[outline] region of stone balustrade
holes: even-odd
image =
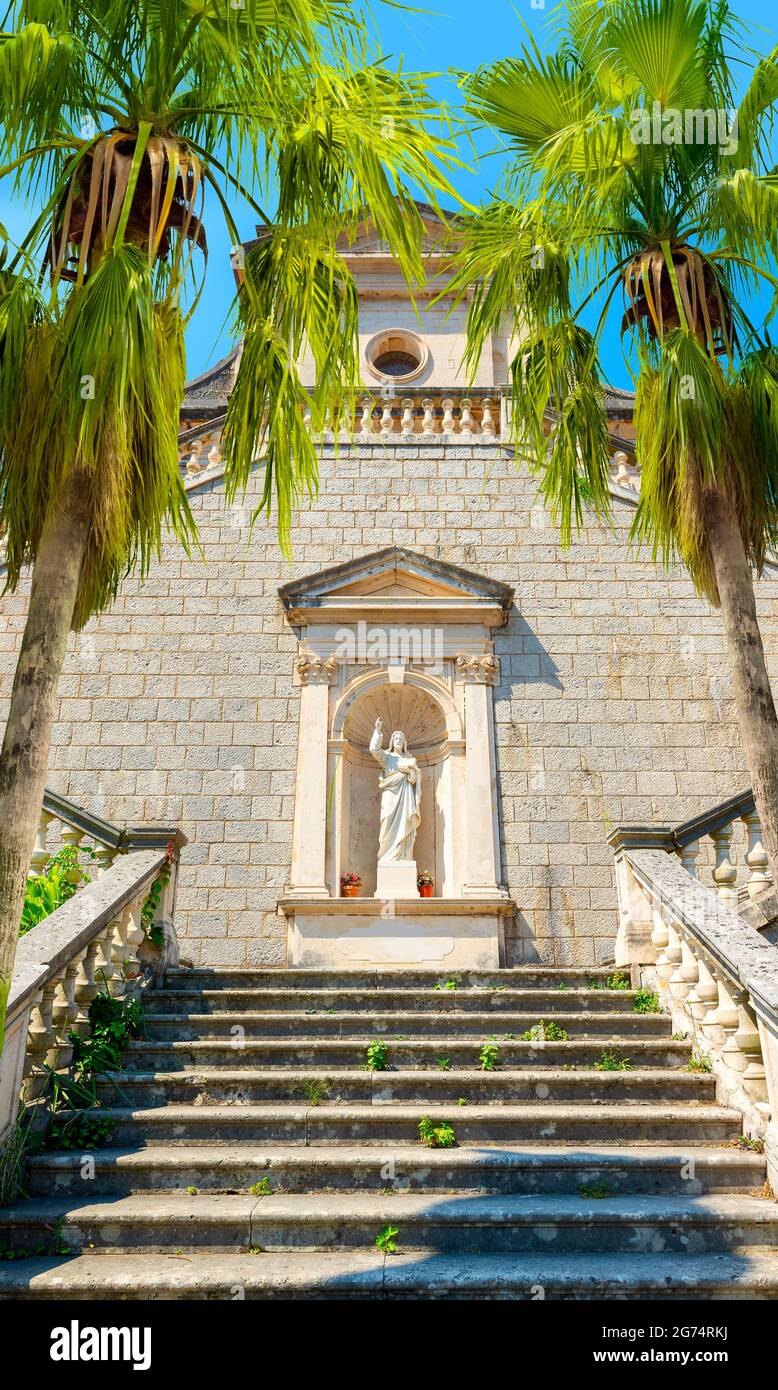
[[[178,857],[187,840],[181,832],[161,825],[125,829],[97,817],[57,793],[46,791],[29,874],[39,874],[51,855],[47,841],[55,826],[61,843],[78,847],[86,837],[96,845],[98,873],[66,902],[19,940],[7,1008],[4,1046],[0,1058],[0,1143],[14,1122],[21,1093],[29,1103],[43,1100],[51,1071],[66,1070],[73,1055],[68,1033],[86,1030],[90,1003],[102,988],[117,997],[133,986],[147,966],[156,969],[178,963],[173,922]],[[156,911],[156,923],[163,928],[164,948],[151,947],[141,923],[141,909],[153,883],[164,869],[170,871]]]
[[[677,828],[621,826],[608,837],[615,854],[619,904],[616,965],[630,967],[634,983],[656,990],[675,1030],[689,1036],[692,1049],[710,1060],[720,1103],[734,1106],[742,1112],[744,1134],[764,1139],[771,1185],[778,1192],[778,950],[739,913],[736,873],[728,848],[735,818],[744,820],[748,837],[746,902],[769,885],[769,874],[751,794],[746,793]],[[709,834],[715,850],[711,887],[701,883],[694,870],[699,844]]]
[[[139,952],[147,939],[141,923],[141,909],[152,884],[169,861],[165,850],[140,850],[120,857],[101,877],[83,888],[19,941],[7,1009],[5,1041],[0,1061],[0,1142],[13,1123],[21,1093],[29,1103],[40,1099],[47,1089],[50,1072],[67,1069],[73,1055],[68,1033],[86,1031],[90,1004],[100,990],[106,989],[115,997],[124,994],[144,969]]]
[[[68,846],[77,849],[85,842],[94,850],[96,858],[96,877],[102,876],[118,856],[139,849],[164,849],[172,839],[178,849],[186,843],[186,838],[174,828],[161,825],[150,825],[135,827],[120,826],[84,809],[59,793],[46,789],[44,796],[36,837],[27,876],[40,875],[54,852],[53,840],[59,847]]]

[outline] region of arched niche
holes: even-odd
[[[434,876],[436,897],[456,897],[462,892],[457,870],[463,791],[461,722],[453,700],[443,683],[423,674],[404,672],[400,682],[388,671],[374,671],[355,680],[344,692],[334,714],[329,753],[330,777],[334,801],[328,857],[328,877],[334,885],[347,870],[360,874],[364,896],[375,894],[380,811],[379,765],[368,749],[377,718],[383,721],[385,747],[393,730],[402,729],[419,764],[421,779],[421,821],[415,845],[416,868],[429,870]]]

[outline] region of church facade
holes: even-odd
[[[238,352],[189,384],[181,418],[181,466],[205,553],[188,559],[172,541],[146,581],[127,580],[112,608],[71,641],[52,746],[49,786],[110,821],[178,825],[188,837],[179,877],[175,924],[184,958],[203,965],[522,964],[586,965],[612,960],[618,913],[609,832],[622,823],[676,823],[747,786],[718,614],[698,599],[682,569],[663,570],[629,544],[640,482],[631,451],[631,397],[615,390],[607,397],[612,453],[612,523],[587,520],[567,551],[537,495],[537,477],[510,444],[506,383],[510,340],[494,340],[470,386],[461,371],[464,318],[428,301],[440,286],[439,225],[426,214],[430,291],[412,304],[387,252],[369,232],[346,251],[361,293],[360,345],[366,393],[349,433],[320,440],[320,493],[293,523],[291,562],[281,557],[273,516],[248,526],[261,493],[261,461],[242,504],[227,506],[218,441]],[[378,719],[387,735],[401,730],[418,769],[420,817],[413,847],[415,867],[433,883],[429,898],[379,877],[380,771],[370,745]],[[0,605],[1,694],[7,700],[27,601],[21,592]],[[778,663],[777,571],[769,565],[756,590],[770,665]],[[350,874],[362,881],[358,898],[344,898],[340,881]]]

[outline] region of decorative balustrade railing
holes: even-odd
[[[97,846],[98,875],[19,940],[6,1012],[5,1039],[0,1061],[0,1142],[14,1123],[21,1093],[30,1103],[43,1098],[50,1072],[66,1069],[73,1055],[68,1033],[85,1031],[90,1003],[102,987],[115,996],[135,985],[145,969],[178,963],[173,920],[178,857],[187,840],[183,833],[167,827],[151,826],[125,830],[89,813],[57,794],[47,791],[30,872],[39,873],[49,856],[46,840],[53,821],[59,822],[60,842],[78,846],[86,836]],[[165,947],[151,947],[141,922],[142,907],[155,880],[167,869],[167,880],[156,908],[156,922],[163,927]]]
[[[172,839],[180,846],[187,842],[176,829],[161,825],[149,825],[134,827],[120,826],[86,810],[59,793],[46,788],[29,871],[30,875],[39,874],[52,855],[51,841],[56,837],[60,844],[77,848],[86,840],[95,846],[98,876],[110,867],[118,855],[141,849],[164,849]]]
[[[734,821],[743,820],[746,829],[748,880],[741,888],[747,902],[771,883],[751,792],[733,798],[701,816],[675,827],[621,826],[608,837],[616,859],[619,906],[616,964],[630,967],[634,983],[657,990],[663,1007],[672,1015],[673,1029],[689,1036],[692,1049],[710,1060],[720,1101],[742,1111],[744,1134],[764,1139],[770,1183],[778,1193],[778,949],[738,913],[737,871],[730,854]],[[712,840],[715,858],[710,888],[696,877],[697,851],[708,836]]]

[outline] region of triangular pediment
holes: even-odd
[[[319,571],[281,587],[278,592],[292,622],[313,621],[317,612],[335,614],[352,608],[355,613],[434,610],[440,614],[466,609],[472,615],[483,609],[483,620],[493,626],[504,621],[513,600],[513,591],[509,586],[462,567],[400,547],[390,547]]]

